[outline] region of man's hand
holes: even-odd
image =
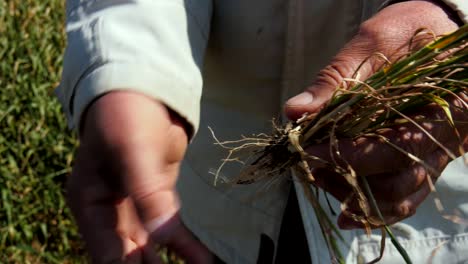
[[[290,119],[296,119],[306,112],[310,113],[317,112],[324,103],[330,99],[332,93],[342,82],[343,78],[353,76],[359,65],[365,61],[357,76],[363,81],[375,72],[384,62],[381,58],[372,55],[377,52],[383,53],[389,60],[394,61],[408,51],[407,45],[418,29],[425,28],[438,35],[456,30],[457,26],[447,15],[444,10],[432,1],[407,1],[386,7],[375,16],[362,24],[359,32],[332,61],[330,65],[321,71],[316,82],[303,93],[289,100],[286,104],[286,113]],[[387,223],[392,224],[415,213],[417,207],[426,198],[430,191],[427,176],[435,180],[450,160],[449,156],[426,135],[413,125],[407,124],[379,131],[381,135],[389,138],[391,142],[403,149],[423,159],[438,172],[430,171],[420,164],[413,162],[403,154],[377,138],[360,138],[353,140],[341,140],[339,146],[341,152],[358,174],[366,177]],[[313,172],[318,185],[342,201],[349,197],[351,190],[342,177],[324,169],[315,168]],[[452,151],[458,154],[458,147],[460,143],[447,122],[443,123],[424,122],[423,127]],[[447,119],[442,111],[436,107],[430,106],[411,116],[423,116],[429,119]],[[330,150],[327,144],[307,149],[311,154],[331,161]],[[337,221],[341,228],[363,227],[342,213]],[[468,143],[466,123],[458,127],[466,148]],[[466,112],[454,111],[454,119],[467,122]],[[356,204],[350,204],[349,212],[361,212]],[[429,39],[419,38],[412,45],[420,46]]]
[[[69,203],[74,214],[93,262],[98,263],[161,263],[155,251],[155,244],[169,247],[191,263],[210,263],[211,253],[185,228],[178,215],[179,205],[175,187],[180,164],[187,146],[187,136],[182,124],[175,115],[170,113],[164,105],[140,94],[125,92],[112,92],[100,98],[90,106],[83,120],[80,138],[81,142],[78,150],[72,175],[68,183],[67,194]]]

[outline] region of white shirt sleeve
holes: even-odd
[[[209,32],[212,8],[211,0],[120,0],[116,1],[96,0],[68,0],[66,28],[68,43],[64,57],[64,65],[61,82],[56,92],[69,121],[69,127],[78,127],[82,113],[92,101],[108,92],[116,90],[127,90],[136,91],[161,101],[184,118],[192,127],[194,133],[197,129],[199,121],[199,107],[202,85],[201,69]]]
[[[461,19],[464,23],[468,23],[468,1],[466,0],[443,0],[443,1],[456,11]]]

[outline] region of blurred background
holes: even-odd
[[[64,197],[65,192],[64,188],[67,176],[71,171],[74,152],[78,144],[75,132],[68,129],[65,117],[53,92],[60,82],[62,57],[66,42],[64,30],[65,12],[65,0],[0,0],[0,264],[7,263],[62,263],[84,263],[88,262],[78,231]],[[158,250],[164,263],[183,263],[174,253],[164,248]]]
[[[64,199],[64,183],[71,170],[73,152],[78,143],[74,133],[67,128],[66,121],[53,92],[60,79],[63,52],[65,43],[64,32],[64,0],[0,0],[0,194],[0,263],[82,263],[86,261],[77,230]]]

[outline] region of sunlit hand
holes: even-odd
[[[432,141],[428,136],[415,126],[409,123],[381,130],[377,133],[387,138],[398,147],[421,158],[435,170],[430,170],[418,163],[413,161],[396,149],[376,137],[340,140],[339,148],[343,156],[360,176],[366,176],[386,223],[390,224],[412,215],[430,192],[429,178],[435,181],[441,172],[451,159],[446,151]],[[389,6],[367,21],[363,23],[358,34],[346,45],[326,68],[321,71],[316,82],[303,93],[289,100],[286,105],[286,114],[292,119],[297,119],[306,112],[311,113],[317,112],[324,103],[330,99],[332,93],[342,82],[343,78],[353,76],[361,63],[365,61],[357,76],[363,81],[376,71],[383,63],[383,59],[372,55],[379,51],[390,60],[395,60],[408,51],[407,45],[419,28],[426,28],[438,35],[456,30],[457,26],[438,5],[430,1],[409,1]],[[462,137],[460,142],[447,122],[421,122],[422,126],[433,136],[451,151],[458,154],[460,144],[467,148],[468,140],[466,123],[468,119],[466,112],[453,109],[454,119],[465,122],[457,125]],[[316,167],[313,171],[318,186],[329,192],[342,202],[350,196],[351,190],[342,177],[328,170]],[[447,118],[438,107],[429,106],[410,116],[414,118],[423,117],[431,120]],[[310,154],[330,160],[330,147],[326,145],[313,146],[307,150]],[[343,228],[363,227],[342,212],[338,220],[339,226]],[[349,212],[362,213],[356,203],[350,203]],[[427,39],[418,39],[413,44],[420,47]],[[461,101],[453,100],[454,105],[462,106]],[[463,101],[467,101],[466,94],[462,95]]]
[[[88,110],[83,123],[80,137],[81,143],[77,153],[72,175],[68,183],[67,194],[68,200],[91,257],[94,263],[161,263],[155,249],[155,244],[169,247],[190,263],[210,263],[212,257],[210,252],[193,236],[183,224],[178,216],[179,204],[175,188],[179,167],[187,146],[187,136],[182,123],[161,104],[143,95],[127,92],[112,92],[98,99]]]

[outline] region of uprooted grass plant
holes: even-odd
[[[317,192],[314,193],[314,178],[309,167],[310,162],[321,163],[344,178],[352,190],[352,196],[342,203],[342,211],[365,226],[368,233],[371,226],[380,226],[382,231],[381,256],[373,262],[377,261],[382,257],[386,235],[389,235],[392,242],[407,263],[411,263],[409,256],[392,233],[390,226],[385,223],[365,177],[359,176],[340,153],[338,141],[343,138],[374,137],[405,155],[414,162],[422,165],[428,171],[436,174],[437,170],[433,168],[422,159],[393,143],[377,131],[399,124],[407,123],[416,127],[442,149],[452,159],[464,154],[461,137],[457,129],[458,121],[452,118],[453,108],[468,116],[468,106],[466,102],[468,82],[468,24],[454,32],[445,36],[435,38],[432,42],[417,51],[404,56],[392,64],[381,54],[374,54],[386,61],[379,71],[365,81],[361,81],[355,76],[344,80],[342,87],[338,87],[332,98],[318,114],[305,115],[297,121],[288,123],[284,126],[274,125],[274,131],[271,136],[263,134],[249,138],[245,137],[239,140],[215,143],[229,150],[228,155],[216,173],[216,180],[225,162],[242,161],[245,165],[239,175],[230,181],[234,184],[247,184],[280,177],[286,172],[292,170],[296,179],[301,182],[305,194],[315,211],[333,263],[344,263],[337,243],[345,243],[338,230],[328,217],[318,201]],[[453,153],[426,130],[421,124],[422,120],[410,117],[409,113],[429,105],[442,109],[445,116],[442,120],[429,120],[433,122],[445,122],[449,124],[460,141],[459,153]],[[331,156],[333,161],[329,162],[307,153],[304,149],[319,143],[329,143]],[[358,215],[346,211],[350,202],[357,202],[362,212]],[[457,98],[462,106],[452,106],[448,101]],[[436,191],[432,183],[432,179],[427,177],[432,192]],[[415,36],[429,33],[421,29]],[[445,216],[455,221],[462,221],[455,217]],[[436,201],[437,207],[442,211],[440,202]]]

